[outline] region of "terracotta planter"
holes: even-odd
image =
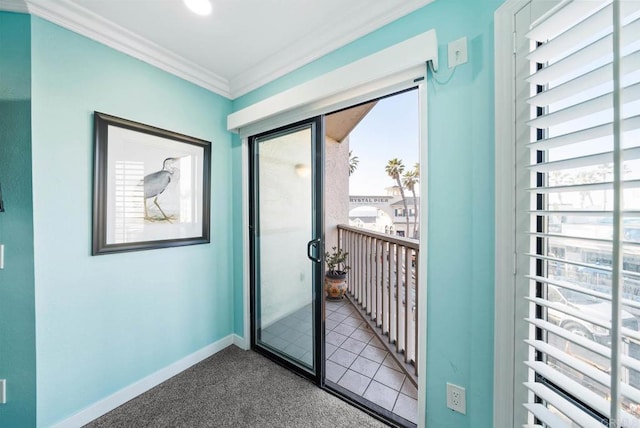
[[[347,287],[346,273],[338,274],[333,274],[329,272],[326,272],[325,277],[325,290],[328,300],[339,300],[343,298],[346,291]]]

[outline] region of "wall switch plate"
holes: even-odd
[[[462,414],[466,414],[466,393],[465,388],[453,384],[447,383],[447,407],[452,410],[453,410]]]
[[[0,379],[0,404],[5,404],[6,402],[6,380],[4,379]]]
[[[467,42],[467,37],[463,37],[448,44],[448,67],[451,68],[465,63],[468,61]]]

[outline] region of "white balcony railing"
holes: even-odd
[[[348,277],[348,293],[354,303],[359,304],[362,310],[377,328],[379,335],[404,359],[404,363],[412,365],[417,377],[419,370],[417,362],[419,345],[417,324],[418,314],[417,299],[419,290],[418,270],[419,244],[417,240],[398,237],[344,225],[338,225],[340,247],[349,253],[349,264],[351,268]]]

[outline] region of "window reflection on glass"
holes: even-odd
[[[144,188],[141,184],[144,176],[144,162],[130,161],[115,161],[115,196],[114,205],[115,209],[114,218],[114,243],[119,243],[128,242],[130,235],[137,236],[144,227],[144,219],[145,215],[144,206],[145,201],[144,196]]]

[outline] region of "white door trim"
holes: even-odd
[[[429,174],[424,174],[420,171],[420,185],[426,195],[421,196],[420,207],[419,224],[421,247],[418,265],[421,281],[417,286],[424,285],[417,295],[418,299],[418,336],[423,345],[418,349],[418,366],[422,368],[418,376],[418,428],[424,427],[426,423],[426,381],[427,353],[427,292],[428,240],[428,196],[427,192]],[[425,171],[428,166],[428,111],[427,84],[424,80],[418,87],[419,92],[420,142],[420,165],[424,165]]]

